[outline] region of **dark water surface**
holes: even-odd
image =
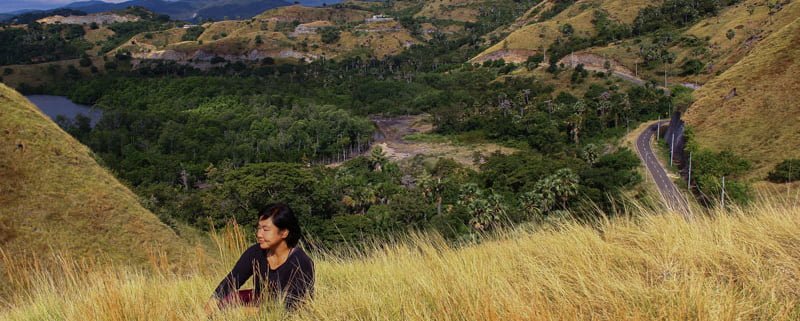
[[[31,95],[26,97],[29,101],[35,105],[52,119],[55,121],[57,116],[61,115],[73,121],[77,115],[80,114],[90,118],[92,128],[102,118],[102,112],[89,106],[82,105],[74,103],[65,97],[48,95]]]

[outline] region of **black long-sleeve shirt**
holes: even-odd
[[[313,296],[314,284],[314,267],[313,262],[303,250],[298,247],[294,248],[285,262],[275,270],[270,269],[267,260],[267,250],[261,249],[257,243],[248,248],[241,256],[229,274],[223,279],[215,290],[213,296],[220,300],[236,290],[253,275],[255,287],[254,292],[256,298],[260,298],[265,284],[268,288],[269,299],[276,299],[283,294],[286,308],[292,310],[307,297]]]

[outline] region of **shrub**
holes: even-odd
[[[340,31],[338,28],[332,27],[326,27],[320,29],[321,37],[322,42],[328,44],[334,43],[338,41],[340,38]]]
[[[768,180],[774,182],[779,183],[783,183],[795,181],[800,180],[800,159],[787,159],[777,165],[774,170],[770,172],[768,176]]]
[[[199,37],[204,31],[204,28],[200,26],[195,26],[187,29],[186,32],[181,38],[182,41],[196,41]]]
[[[685,61],[681,68],[682,70],[680,75],[683,76],[693,75],[697,75],[705,68],[705,64],[700,61],[696,59],[692,59]]]
[[[92,61],[88,57],[84,57],[79,60],[79,65],[82,67],[88,67],[92,65]]]

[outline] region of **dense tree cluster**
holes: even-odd
[[[5,28],[0,31],[0,65],[25,64],[79,58],[85,50],[92,48],[91,44],[82,39],[85,32],[82,26],[77,25],[45,24],[33,23],[28,24],[27,28]]]
[[[400,54],[382,59],[363,54],[332,60],[277,64],[273,58],[254,63],[219,61],[207,71],[165,61],[141,61],[135,70],[127,71],[127,56],[121,53],[109,62],[122,67],[103,76],[41,87],[29,91],[66,94],[75,102],[94,104],[105,113],[94,129],[86,119],[60,122],[67,130],[93,149],[105,164],[134,187],[145,205],[170,224],[181,221],[201,227],[224,224],[229,219],[253,225],[257,209],[270,202],[285,201],[297,209],[307,230],[318,246],[329,246],[404,231],[409,228],[435,229],[456,240],[511,224],[548,220],[568,214],[590,215],[595,207],[611,211],[621,199],[620,193],[642,180],[634,169],[639,161],[631,151],[615,147],[613,141],[642,121],[664,115],[676,101],[652,86],[623,89],[578,67],[574,82],[593,82],[582,96],[561,92],[535,78],[511,77],[495,81],[520,66],[499,60],[476,65],[464,62],[481,51],[481,36],[514,18],[513,11],[531,5],[535,1],[500,1],[479,9],[479,23],[463,23],[468,32],[463,36],[434,35],[427,44],[414,46]],[[437,135],[494,142],[520,150],[514,154],[474,155],[473,168],[445,158],[434,161],[418,158],[395,164],[378,148],[365,152],[375,130],[367,116],[431,113]],[[597,10],[593,21],[599,36],[583,39],[567,28],[549,50],[551,60],[576,49],[631,37],[631,28],[609,19],[607,13]],[[713,181],[717,175],[737,175],[745,165],[726,155],[709,153],[696,156],[722,167],[698,168],[698,186],[713,193]],[[662,48],[685,40],[668,38],[651,32],[654,48],[641,50],[659,63],[670,57]],[[424,22],[443,23],[414,17],[412,9],[392,13],[403,25],[418,26]],[[117,25],[115,31],[122,34],[151,29],[150,23]],[[564,10],[572,1],[558,1],[553,10]],[[545,58],[541,55],[531,57],[526,65],[536,65]],[[685,69],[695,72],[703,67],[688,62]],[[337,167],[320,166],[328,162],[346,160]]]
[[[679,28],[687,26],[696,21],[704,17],[716,15],[723,8],[737,3],[741,0],[667,0],[659,5],[655,5],[649,6],[641,10],[635,19],[633,25],[633,29],[636,34],[640,34],[655,31],[660,29]]]
[[[742,178],[751,167],[751,163],[730,151],[715,152],[698,146],[690,127],[685,133],[686,142],[686,149],[692,156],[692,191],[697,195],[699,200],[708,205],[722,204],[723,196],[726,204],[739,203],[745,203],[749,201],[752,194],[750,185]]]
[[[40,13],[32,13],[19,16],[14,23],[18,24],[25,23],[26,27],[7,27],[0,29],[0,65],[25,64],[46,62],[80,58],[95,45],[84,39],[85,29],[99,29],[96,23],[86,26],[74,24],[41,24],[35,21],[45,15],[61,14],[66,15],[85,15],[85,13],[68,9],[60,9],[52,12]],[[176,22],[171,22],[167,16],[155,14],[141,7],[130,7],[119,14],[131,14],[140,17],[139,21],[113,23],[107,26],[114,31],[114,35],[100,44],[102,53],[108,52],[116,48],[135,35],[142,32],[163,30],[177,26]]]
[[[198,75],[171,76],[168,67],[114,74],[53,87],[44,91],[66,93],[76,102],[95,103],[105,114],[93,130],[86,121],[64,124],[70,132],[93,149],[103,161],[141,195],[145,203],[166,222],[183,221],[206,228],[210,217],[217,226],[232,218],[244,223],[252,222],[256,209],[268,201],[285,200],[300,209],[306,228],[325,246],[412,228],[434,228],[454,238],[512,223],[555,217],[589,202],[611,208],[610,197],[638,181],[635,156],[629,151],[604,150],[605,140],[624,132],[625,126],[668,109],[661,93],[644,87],[627,91],[596,85],[581,99],[565,93],[555,94],[553,88],[531,79],[510,80],[505,85],[491,82],[506,64],[481,69],[468,64],[437,64],[431,59],[414,60],[401,56],[383,60],[346,59],[340,62],[322,61],[304,65],[265,65],[236,71],[232,64],[200,75],[197,70],[184,70]],[[517,155],[483,155],[479,172],[445,159],[433,165],[415,159],[410,167],[400,168],[379,151],[357,157],[334,169],[313,164],[345,154],[350,156],[372,137],[374,127],[364,116],[379,113],[398,114],[431,112],[440,134],[455,135],[474,133],[485,138],[521,148]]]

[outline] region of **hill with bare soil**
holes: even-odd
[[[258,61],[267,57],[309,61],[323,58],[330,58],[365,53],[379,58],[399,53],[414,44],[420,43],[409,31],[393,19],[371,19],[373,14],[367,11],[334,7],[318,8],[298,6],[288,6],[267,11],[249,20],[231,20],[203,24],[202,33],[195,39],[187,40],[185,36],[190,28],[176,28],[158,32],[150,32],[138,34],[113,52],[130,52],[133,57],[139,59],[160,59],[191,63],[197,66],[207,65],[214,57],[220,57],[228,61]]]

